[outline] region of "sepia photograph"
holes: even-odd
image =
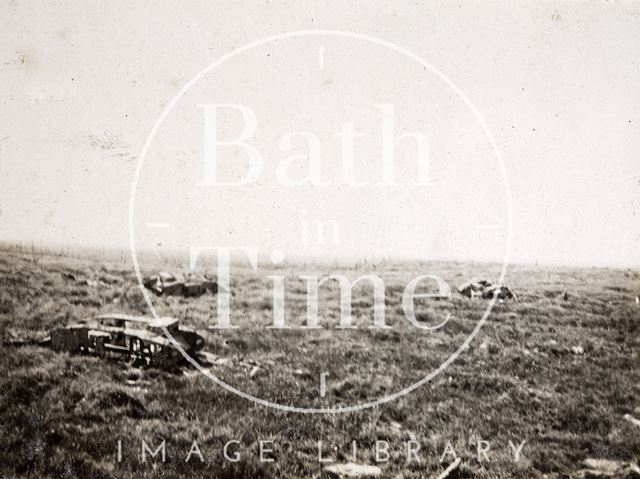
[[[217,478],[640,479],[640,0],[295,1],[291,0],[190,1],[0,0],[0,370],[0,478]]]

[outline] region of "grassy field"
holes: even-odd
[[[378,463],[386,477],[436,477],[452,460],[451,454],[439,461],[449,442],[462,461],[450,477],[564,477],[575,474],[585,457],[637,461],[640,455],[640,428],[622,417],[627,414],[640,418],[640,307],[634,300],[640,289],[639,270],[543,268],[513,266],[505,281],[520,300],[496,305],[488,321],[465,352],[432,382],[391,403],[357,412],[330,415],[286,413],[238,397],[188,367],[178,371],[165,371],[84,356],[70,356],[32,345],[0,348],[0,438],[0,471],[2,476],[63,477],[319,477],[323,466],[318,460],[318,440],[323,442],[323,455],[339,462],[351,461],[352,440],[358,442],[357,463],[375,464],[375,442],[388,441],[389,461]],[[365,286],[354,288],[353,315],[357,330],[335,330],[339,315],[338,288],[334,285],[322,289],[320,315],[324,329],[315,331],[265,329],[271,322],[271,287],[265,274],[287,274],[287,323],[296,326],[305,313],[305,287],[290,265],[269,271],[238,268],[232,272],[232,322],[241,327],[232,331],[206,330],[215,319],[215,296],[155,298],[158,310],[204,332],[207,350],[218,358],[210,372],[240,390],[280,404],[313,407],[345,406],[366,402],[395,392],[421,379],[459,347],[485,311],[488,301],[467,299],[454,292],[451,299],[418,303],[416,308],[424,322],[451,315],[449,323],[438,331],[418,331],[402,318],[401,295],[405,284],[418,274],[437,273],[453,287],[472,277],[499,278],[498,265],[444,263],[360,265],[356,268],[305,267],[305,272],[341,272],[351,277],[374,272],[385,278],[387,331],[369,330],[373,293]],[[148,313],[127,257],[30,253],[7,248],[0,251],[0,338],[5,344],[13,340],[45,337],[51,328],[104,312]],[[186,263],[158,258],[142,263],[145,274],[163,270],[186,273]],[[166,439],[167,460],[140,460],[141,439],[154,448]],[[225,461],[221,449],[230,440],[238,440],[239,462]],[[259,462],[259,443],[272,439],[274,463]],[[419,461],[407,462],[406,441],[420,442]],[[477,460],[478,440],[490,441],[489,461]],[[205,460],[184,460],[196,439]],[[525,440],[521,459],[515,463],[508,443],[518,444]],[[319,374],[327,373],[327,396],[319,395]],[[122,443],[122,462],[116,462],[117,440]],[[565,287],[570,298],[561,299]]]

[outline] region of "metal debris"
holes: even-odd
[[[168,295],[188,297],[198,297],[210,292],[215,295],[218,291],[218,285],[216,281],[205,279],[198,280],[188,279],[179,279],[171,273],[167,272],[158,272],[160,273],[143,278],[143,285],[148,289],[159,295]]]
[[[323,477],[334,479],[340,479],[353,477],[366,478],[377,477],[381,475],[382,471],[380,467],[373,465],[356,464],[351,462],[347,463],[341,464],[332,464],[324,468],[322,476]]]
[[[629,414],[626,414],[622,417],[626,420],[632,424],[636,426],[640,427],[640,420],[638,419],[637,419]]]
[[[501,301],[508,299],[513,299],[517,301],[516,295],[507,287],[503,285],[492,285],[489,281],[483,280],[478,280],[474,279],[465,283],[458,288],[458,292],[462,295],[471,298],[493,299],[495,297]]]
[[[575,477],[582,479],[603,479],[607,478],[614,479],[640,479],[640,470],[636,464],[606,459],[587,458],[583,462],[584,468],[578,471]]]

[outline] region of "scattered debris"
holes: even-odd
[[[485,355],[489,354],[491,355],[495,355],[499,353],[500,351],[500,347],[495,343],[489,340],[485,340],[478,346],[478,350],[481,354]]]
[[[221,358],[220,358],[214,354],[204,351],[200,351],[199,354],[199,363],[202,365],[208,365],[206,366],[212,365],[217,363]]]
[[[601,459],[588,458],[583,461],[583,464],[586,468],[606,472],[614,472],[624,466],[624,464],[613,460]]]
[[[559,344],[557,340],[553,339],[549,339],[545,341],[540,345],[540,349],[545,355],[550,354],[556,356],[562,356],[569,353],[569,349]]]
[[[459,293],[470,298],[481,297],[485,289],[491,286],[491,283],[485,280],[470,280],[459,287],[458,290]]]
[[[554,393],[548,390],[537,388],[531,387],[527,387],[527,393],[532,396],[541,399],[545,400],[549,400],[553,398],[554,397]],[[543,426],[539,425],[538,427],[543,430]]]
[[[622,417],[626,420],[632,424],[636,426],[640,427],[640,420],[638,419],[637,419],[629,414],[626,414]]]
[[[517,301],[516,295],[507,287],[503,285],[492,285],[489,281],[483,280],[477,280],[473,279],[465,283],[458,288],[458,292],[462,295],[471,298],[475,298],[479,297],[485,299],[491,299],[495,297],[501,301],[508,299],[513,299]]]
[[[198,297],[210,292],[215,295],[218,291],[218,285],[216,281],[207,279],[195,280],[179,279],[171,273],[167,272],[159,272],[158,274],[149,276],[143,278],[143,285],[148,289],[159,295],[170,295],[188,297]]]
[[[582,479],[640,479],[640,470],[637,465],[613,460],[588,458],[583,461],[584,469],[579,470],[575,477]]]
[[[483,299],[490,299],[494,297],[503,302],[506,299],[512,299],[517,301],[516,295],[512,292],[511,292],[509,288],[505,286],[492,286],[487,289],[483,295]]]
[[[402,425],[399,423],[395,421],[390,421],[389,424],[390,428],[396,431],[400,431],[402,429]]]
[[[322,472],[323,472],[322,477],[329,479],[340,479],[353,477],[364,478],[378,477],[383,473],[380,467],[373,465],[356,464],[349,462],[350,463],[338,464],[332,464],[325,467]]]
[[[64,279],[69,281],[73,281],[81,285],[85,285],[90,287],[107,286],[111,286],[106,283],[102,281],[98,281],[93,279],[80,279],[77,275],[70,272],[62,272],[61,275]]]
[[[1,342],[2,346],[9,346],[18,348],[28,346],[37,346],[43,344],[41,343],[47,339],[29,338],[17,338],[13,337],[9,339]]]
[[[581,355],[585,353],[584,348],[581,346],[572,346],[571,349],[572,354]]]

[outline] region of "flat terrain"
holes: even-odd
[[[0,351],[0,365],[5,372],[0,379],[0,470],[2,476],[67,477],[319,477],[323,466],[318,462],[318,440],[323,442],[323,455],[339,462],[351,461],[351,441],[357,441],[357,463],[375,464],[375,441],[388,441],[389,461],[379,464],[386,477],[437,477],[454,458],[450,453],[439,463],[448,442],[462,461],[450,477],[563,477],[575,474],[584,458],[605,458],[635,462],[640,456],[640,428],[624,418],[625,413],[640,419],[640,306],[634,301],[640,290],[640,271],[634,270],[510,267],[505,282],[520,299],[498,304],[468,348],[432,381],[394,401],[357,412],[330,414],[303,414],[276,410],[238,397],[188,366],[176,371],[164,371],[111,360],[57,353],[37,345],[13,346],[11,341],[44,338],[52,328],[105,312],[149,314],[127,256],[29,253],[7,248],[0,252],[0,339],[6,344]],[[334,281],[321,287],[319,314],[323,330],[300,330],[306,307],[305,283],[295,277],[302,272],[290,266],[267,271],[238,268],[232,272],[232,323],[240,328],[228,332],[206,329],[216,321],[216,297],[210,294],[197,298],[153,297],[158,312],[180,318],[183,324],[204,331],[207,351],[216,359],[209,369],[215,377],[244,392],[278,404],[309,408],[343,407],[361,404],[395,393],[423,378],[456,351],[481,318],[489,301],[459,296],[454,287],[475,276],[497,281],[500,269],[497,265],[446,263],[369,264],[349,268],[306,265],[302,273],[340,272],[352,278],[373,272],[385,279],[387,330],[371,330],[372,289],[362,282],[353,291],[354,330],[338,330],[339,291]],[[416,310],[422,324],[434,324],[449,316],[446,326],[434,331],[416,330],[402,316],[401,297],[404,286],[418,274],[437,274],[455,289],[450,300],[418,300]],[[267,329],[272,320],[271,285],[265,275],[286,275],[286,320],[290,330]],[[185,261],[156,258],[141,262],[145,274],[159,271],[188,272]],[[141,439],[154,448],[165,439],[167,459],[140,459]],[[259,443],[270,439],[274,463],[260,463]],[[406,441],[420,442],[419,460],[407,462]],[[232,439],[240,461],[225,461],[221,449]],[[489,461],[477,460],[478,440],[490,441]],[[509,443],[519,444],[526,439],[519,462],[514,462]],[[204,462],[195,455],[184,462],[194,440],[198,441]],[[326,395],[320,395],[320,374],[326,373]],[[117,440],[122,440],[122,462],[116,462]]]

